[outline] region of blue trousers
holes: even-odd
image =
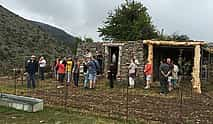
[[[27,81],[27,88],[31,88],[31,84],[32,84],[32,88],[35,88],[35,74],[28,74]]]

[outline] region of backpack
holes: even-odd
[[[97,60],[93,60],[94,63],[96,68],[97,73],[99,73],[101,69],[99,62]]]

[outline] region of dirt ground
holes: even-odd
[[[185,83],[181,84],[181,87],[174,90],[166,95],[160,95],[158,85],[154,85],[151,89],[145,91],[141,85],[136,85],[136,89],[128,89],[125,84],[125,82],[115,83],[115,88],[111,89],[108,88],[107,81],[104,80],[98,81],[96,89],[86,89],[82,88],[82,84],[80,81],[80,87],[74,88],[73,86],[57,88],[58,82],[50,79],[42,82],[37,83],[40,85],[34,90],[30,90],[26,89],[26,83],[17,82],[16,88],[18,89],[15,90],[15,81],[6,79],[5,80],[1,79],[0,84],[0,92],[9,93],[16,93],[18,95],[24,95],[31,96],[44,99],[45,105],[54,105],[61,106],[67,108],[74,108],[82,112],[87,113],[93,113],[99,116],[103,116],[113,118],[136,120],[144,120],[148,123],[162,123],[173,124],[177,123],[202,124],[213,124],[213,108],[212,89],[205,88],[205,92],[201,95],[193,94],[190,87],[189,83]],[[213,87],[212,84],[207,87]]]

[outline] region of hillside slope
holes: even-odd
[[[9,67],[7,66],[14,67],[23,66],[25,56],[29,56],[30,55],[35,54],[36,56],[43,55],[49,59],[49,60],[53,60],[56,56],[63,56],[69,54],[72,50],[70,46],[60,41],[58,41],[46,32],[33,24],[29,21],[11,12],[0,5],[0,59],[1,59],[0,63],[0,67],[5,67],[3,68]]]
[[[72,47],[75,46],[76,41],[75,37],[67,33],[63,30],[53,26],[39,22],[31,21],[30,22],[39,27],[39,28],[45,32],[46,32],[51,36],[55,38],[56,40],[61,42],[70,44]]]

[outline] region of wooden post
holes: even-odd
[[[152,65],[152,69],[153,69],[153,44],[148,44],[148,60],[151,65]],[[153,75],[151,81],[152,83],[153,81]],[[152,70],[152,71],[153,71],[154,70]]]
[[[148,44],[148,60],[153,66],[153,44]]]
[[[194,65],[192,75],[193,79],[192,80],[193,91],[196,93],[201,94],[201,88],[200,73],[200,64],[201,58],[200,60],[201,55],[200,51],[201,53],[201,50],[200,45],[196,45],[194,51],[195,55],[194,56]]]

